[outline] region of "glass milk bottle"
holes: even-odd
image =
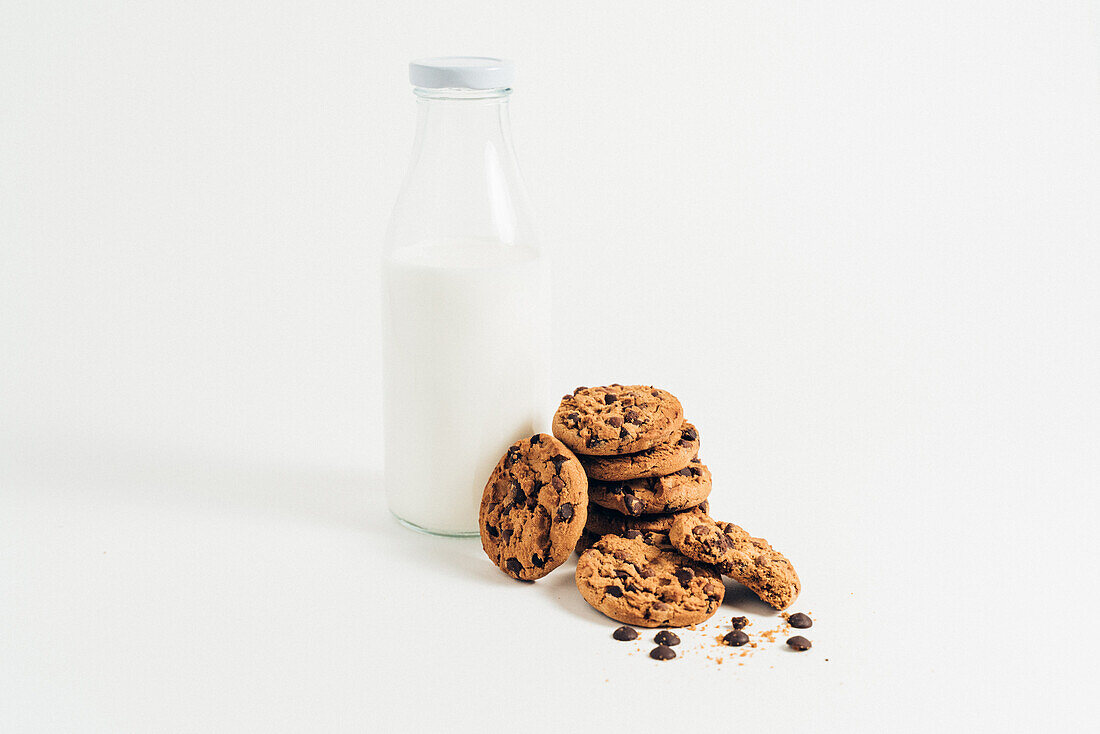
[[[476,536],[481,492],[495,464],[512,442],[540,431],[548,419],[546,390],[549,356],[549,307],[545,264],[535,236],[532,217],[512,147],[507,111],[514,71],[511,62],[478,56],[415,60],[409,67],[418,107],[417,128],[410,167],[390,221],[383,262],[385,481],[389,510],[406,525],[436,534]]]

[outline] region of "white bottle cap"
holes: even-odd
[[[497,58],[481,57],[437,57],[413,60],[409,65],[409,77],[411,84],[417,87],[430,89],[447,88],[492,89],[511,87],[514,79],[514,65],[511,61]]]

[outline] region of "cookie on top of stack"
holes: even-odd
[[[584,550],[605,534],[625,535],[628,531],[668,533],[677,516],[684,513],[707,513],[706,501],[711,491],[711,476],[707,467],[698,460],[699,434],[695,427],[684,419],[682,405],[672,393],[649,386],[612,384],[604,387],[580,387],[563,397],[553,419],[553,434],[577,455],[588,478],[589,512],[584,534],[578,545],[578,551]]]

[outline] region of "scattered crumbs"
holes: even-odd
[[[719,665],[723,663],[723,658],[718,658],[716,661]]]

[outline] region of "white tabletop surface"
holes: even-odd
[[[1080,731],[1096,725],[1097,492],[1100,487],[1100,86],[1096,3],[860,3],[459,2],[95,4],[44,1],[0,3],[0,732],[685,731]],[[554,272],[553,399],[577,385],[647,382],[680,397],[714,476],[713,513],[770,540],[795,563],[805,588],[794,608],[813,615],[810,652],[761,643],[743,657],[712,642],[733,614],[752,618],[751,634],[776,627],[778,617],[734,587],[707,631],[685,632],[675,661],[647,659],[648,638],[625,644],[574,589],[571,562],[531,586],[510,581],[486,560],[477,541],[431,538],[401,528],[386,511],[381,483],[378,274],[381,238],[405,168],[415,120],[407,60],[437,54],[487,54],[516,59],[513,134]]]
[[[1016,533],[1051,528],[1040,515],[1025,523],[992,505],[932,496],[905,478],[915,467],[837,458],[843,468],[800,485],[779,482],[759,493],[731,474],[730,454],[703,442],[715,476],[712,515],[734,519],[770,539],[796,562],[805,589],[793,608],[812,615],[810,652],[787,651],[783,630],[769,643],[758,634],[781,626],[776,614],[734,583],[718,615],[697,630],[683,630],[675,661],[650,661],[652,630],[628,644],[610,638],[617,624],[588,607],[574,587],[573,560],[533,585],[513,582],[487,560],[477,540],[429,537],[403,528],[387,513],[375,471],[310,468],[279,464],[249,466],[157,456],[138,459],[100,448],[66,460],[19,445],[27,473],[6,472],[0,519],[0,685],[4,731],[417,731],[463,731],[517,724],[526,731],[553,731],[564,725],[652,725],[715,717],[768,731],[1039,728],[1085,724],[1079,681],[1096,673],[1084,627],[1053,622],[1075,613],[1093,614],[1084,597],[1061,586],[1077,572],[1065,566],[1061,535],[1040,541]],[[755,647],[737,651],[716,644],[732,616],[744,614]],[[892,475],[892,487],[869,480],[867,473]]]

